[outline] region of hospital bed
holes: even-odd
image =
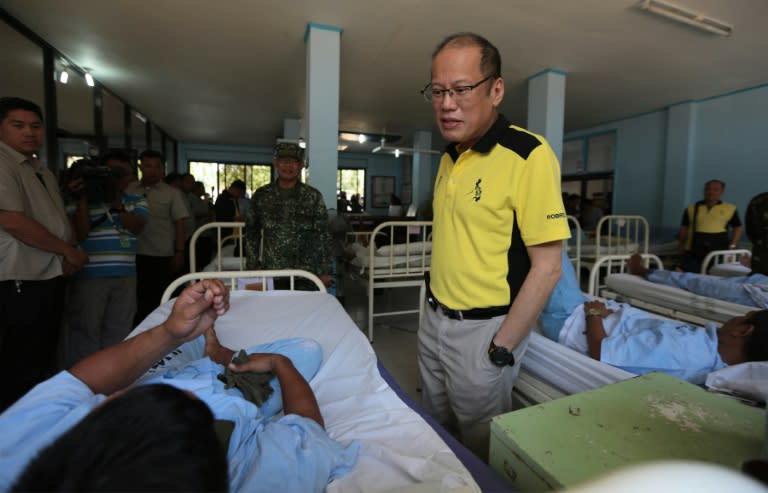
[[[214,234],[212,240],[214,245],[212,259],[202,270],[210,272],[231,271],[245,270],[244,236],[243,235],[245,222],[211,222],[200,227],[193,234],[190,240],[190,272],[196,272],[197,244],[199,238],[212,230]],[[234,234],[226,235],[222,232],[227,229],[232,229]],[[238,256],[235,251],[237,245],[243,245]]]
[[[637,375],[601,362],[547,338],[541,332],[541,328],[537,327],[531,334],[528,346],[522,360],[520,371],[513,390],[514,404],[516,408],[527,407],[621,381]],[[603,267],[604,262],[598,264],[591,272],[589,283],[597,286],[598,280],[591,274]],[[602,259],[611,259],[615,256],[607,256]],[[605,265],[605,267],[611,269],[613,265]]]
[[[581,266],[590,269],[602,258],[608,255],[629,255],[633,253],[647,254],[649,250],[649,237],[650,231],[648,223],[644,217],[637,215],[606,215],[598,222],[594,240],[581,244]]]
[[[743,265],[739,262],[740,258],[744,256],[749,257],[751,254],[750,250],[744,249],[730,249],[728,250],[716,250],[709,253],[702,262],[700,274],[707,274],[722,277],[728,277],[745,276],[750,274],[751,269]]]
[[[526,407],[581,392],[582,392],[637,376],[631,373],[596,360],[549,339],[537,332],[532,332],[513,391],[513,395],[516,407]]]
[[[682,289],[652,282],[627,272],[625,267],[629,256],[607,256],[594,266],[590,279],[590,294],[598,294],[603,297],[619,300],[651,312],[701,325],[711,322],[722,323],[733,317],[740,316],[754,310],[754,306],[747,306],[698,295]],[[606,275],[603,282],[596,280],[600,263],[613,263],[620,265],[619,271]],[[647,262],[652,260],[657,268],[664,268],[657,256],[648,254],[643,256]]]
[[[305,271],[245,271],[241,272],[206,272],[189,274],[178,279],[166,290],[162,303],[133,333],[143,331],[165,320],[172,307],[169,297],[178,286],[196,279],[220,278],[237,289],[238,279],[271,278],[283,276],[309,279],[318,286],[319,292],[235,290],[231,292],[231,309],[216,322],[216,331],[223,345],[237,349],[282,338],[307,337],[315,340],[323,347],[323,364],[310,384],[316,396],[329,435],[344,445],[356,439],[362,444],[357,465],[350,473],[328,485],[327,492],[371,492],[430,485],[432,489],[416,489],[407,491],[449,491],[463,486],[468,491],[509,491],[497,475],[429,418],[425,420],[411,400],[401,392],[387,371],[379,365],[371,345],[335,298],[328,295],[317,277]]]
[[[531,335],[529,344],[521,363],[521,369],[513,393],[516,407],[526,407],[634,377],[634,374],[593,359],[543,336],[538,328]],[[702,325],[709,321],[722,321],[747,313],[755,308],[702,297],[677,288],[656,284],[626,272],[626,265],[629,255],[611,255],[602,257],[590,272],[590,297],[614,298],[659,315],[659,317],[679,319]],[[636,296],[631,289],[624,289],[622,282],[632,286],[643,285],[642,291],[646,296]],[[646,263],[663,267],[660,259],[653,254],[645,254]],[[604,284],[597,274],[605,271],[619,271],[607,276]]]
[[[425,301],[424,274],[430,269],[431,259],[431,243],[430,238],[432,221],[388,221],[378,225],[371,234],[366,247],[356,242],[348,245],[348,252],[355,255],[349,260],[349,272],[352,279],[362,282],[366,288],[368,300],[368,333],[369,341],[373,342],[374,320],[381,317],[409,314],[419,314],[420,321]],[[385,311],[376,311],[375,289],[388,288],[419,288],[418,307]]]

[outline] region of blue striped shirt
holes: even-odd
[[[89,217],[92,224],[100,220],[100,223],[92,227],[86,239],[79,246],[89,255],[89,261],[79,273],[75,277],[84,279],[122,277],[132,277],[136,275],[135,260],[137,245],[137,236],[127,230],[117,214],[110,214],[107,204],[89,204]],[[123,193],[121,198],[127,212],[134,212],[146,219],[150,215],[145,196]],[[76,212],[76,204],[70,204],[67,208],[67,212],[73,217]]]

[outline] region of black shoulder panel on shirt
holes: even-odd
[[[524,159],[528,159],[531,152],[541,145],[541,141],[533,135],[513,128],[507,128],[499,140],[499,144],[517,154]]]

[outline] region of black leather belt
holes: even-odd
[[[509,306],[492,307],[482,308],[476,308],[464,310],[457,310],[449,308],[442,304],[433,296],[429,295],[426,300],[435,311],[439,307],[446,317],[456,320],[485,320],[507,314],[509,310]]]

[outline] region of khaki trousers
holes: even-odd
[[[511,411],[512,405],[512,389],[530,336],[526,337],[514,350],[515,365],[501,368],[490,362],[487,351],[490,343],[506,316],[501,316],[486,320],[455,320],[444,316],[440,308],[435,310],[427,304],[424,317],[418,335],[418,360],[422,386],[422,405],[440,424],[449,428],[455,426],[458,430],[461,441],[480,458],[487,460],[490,435],[489,424],[491,417]]]

